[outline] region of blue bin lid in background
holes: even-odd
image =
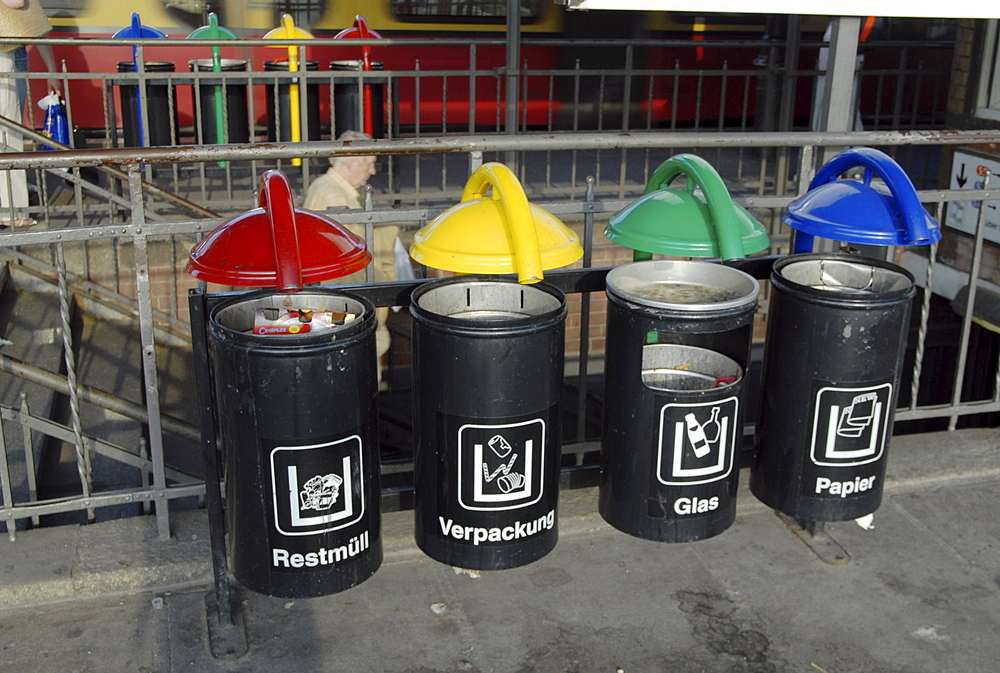
[[[822,167],[813,180],[807,193],[789,203],[783,216],[785,223],[798,232],[808,235],[802,242],[809,246],[802,250],[797,240],[795,252],[808,252],[812,246],[812,236],[850,243],[886,246],[903,246],[931,244],[941,239],[940,225],[924,208],[911,181],[899,165],[885,153],[871,148],[854,148],[838,155]],[[857,167],[865,168],[863,180],[837,179],[842,173]],[[879,177],[883,183],[872,183],[873,177]]]

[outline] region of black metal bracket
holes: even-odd
[[[230,587],[225,537],[225,516],[222,497],[218,449],[215,432],[215,413],[207,341],[207,314],[210,302],[202,289],[189,290],[189,307],[191,319],[192,341],[201,430],[201,442],[205,473],[205,504],[208,515],[214,579],[214,591],[206,594],[206,611],[210,648],[215,658],[234,658],[246,653],[248,648],[244,623],[236,596]]]
[[[803,520],[799,520],[776,511],[779,520],[815,554],[820,560],[829,565],[837,567],[845,567],[851,564],[852,558],[850,554],[837,540],[832,537],[826,527],[824,522]]]

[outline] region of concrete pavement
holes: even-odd
[[[703,542],[673,545],[637,540],[614,530],[597,515],[595,489],[563,492],[560,508],[560,542],[550,555],[524,568],[468,576],[424,557],[412,541],[412,511],[385,515],[385,563],[372,579],[340,595],[306,600],[275,599],[242,591],[242,611],[249,651],[239,658],[217,659],[210,654],[205,598],[210,589],[211,571],[204,511],[177,513],[173,541],[158,542],[149,517],[22,532],[16,542],[0,541],[0,671],[209,671],[496,672],[781,672],[978,672],[995,669],[1000,651],[1000,430],[978,429],[893,438],[884,500],[871,531],[850,522],[827,525],[830,536],[848,552],[852,562],[840,567],[826,564],[797,536],[743,487],[736,524],[724,534]]]

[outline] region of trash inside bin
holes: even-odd
[[[761,403],[750,482],[752,492],[767,505],[791,517],[811,521],[837,521],[853,519],[875,512],[881,501],[888,446],[915,287],[910,272],[888,262],[840,253],[792,255],[775,263],[772,271],[768,326],[763,363]]]
[[[641,538],[670,542],[684,542],[707,538],[724,532],[734,520],[744,413],[743,384],[749,358],[753,319],[759,287],[751,275],[713,262],[665,261],[639,261],[613,270],[607,276],[608,313],[605,376],[606,385],[599,510],[604,519],[619,530]]]
[[[224,87],[222,78],[215,79],[203,74],[197,84],[200,110],[199,121],[201,133],[200,141],[206,144],[247,143],[250,139],[247,102],[247,80],[226,79]],[[235,59],[221,59],[221,72],[243,72],[247,70],[248,61]],[[205,73],[213,71],[213,59],[196,59],[189,61],[189,67],[193,72]],[[222,132],[217,128],[216,109],[216,94],[224,91],[221,96],[225,106],[225,128]]]
[[[149,146],[168,146],[177,144],[177,134],[176,88],[165,80],[152,79],[145,82],[146,114],[140,115],[139,101],[136,84],[119,84],[122,113],[122,124],[125,145],[129,147],[144,147],[141,119],[148,130]],[[174,62],[144,62],[145,73],[161,73],[174,72]],[[118,73],[135,73],[135,64],[131,61],[117,62]]]
[[[320,288],[290,295],[269,291],[248,293],[218,305],[209,315],[209,343],[221,435],[225,451],[226,499],[233,574],[245,587],[272,596],[303,597],[326,595],[347,589],[370,577],[381,563],[378,451],[375,357],[375,311],[370,302],[343,292]],[[254,329],[261,312],[287,313],[290,309],[355,315],[348,322],[313,331],[281,331]]]
[[[421,286],[412,294],[411,311],[414,321],[414,359],[415,529],[417,545],[430,557],[456,567],[483,570],[510,568],[533,562],[551,551],[557,542],[557,508],[560,448],[560,400],[562,395],[565,297],[558,289],[545,284],[523,285],[506,278],[449,278]]]
[[[214,304],[206,322],[193,302],[191,323],[204,325],[211,373],[211,396],[200,401],[217,416],[202,432],[216,437],[224,452],[229,548],[234,576],[250,589],[273,596],[302,597],[326,595],[350,588],[372,575],[382,561],[376,397],[378,392],[375,350],[375,307],[363,298],[329,288],[304,288],[305,284],[348,275],[372,261],[363,241],[337,223],[315,213],[294,208],[290,185],[280,171],[267,171],[260,180],[259,207],[222,224],[191,251],[187,271],[201,280],[232,285],[272,286],[276,288],[237,295]]]

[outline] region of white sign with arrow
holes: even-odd
[[[983,189],[987,169],[993,176],[992,181],[1000,180],[1000,162],[957,150],[953,157],[950,181],[950,190]],[[982,201],[955,201],[948,203],[944,223],[947,226],[975,236]],[[987,206],[985,239],[995,242],[1000,242],[1000,201],[988,201]]]

